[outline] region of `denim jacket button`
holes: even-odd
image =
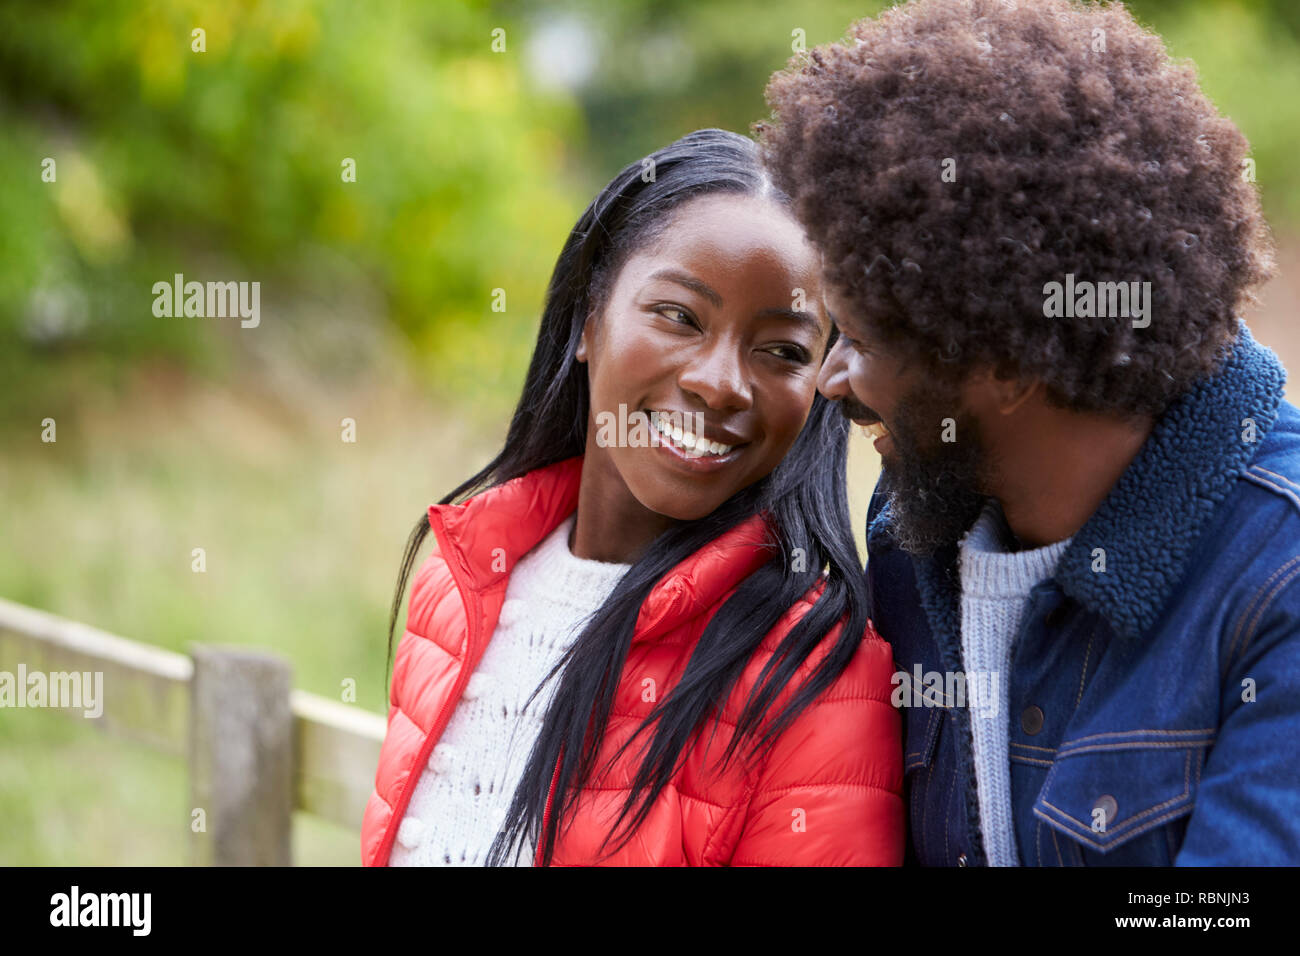
[[[1044,713],[1038,706],[1032,705],[1022,712],[1021,719],[1021,727],[1025,733],[1032,736],[1037,734],[1041,731],[1044,721]]]
[[[1064,602],[1051,609],[1045,616],[1044,621],[1046,627],[1051,630],[1059,628],[1064,622],[1068,612]]]
[[[1115,820],[1118,808],[1116,799],[1112,795],[1106,794],[1097,798],[1093,805],[1092,818],[1095,823],[1099,823],[1103,828]],[[1099,820],[1097,814],[1098,810],[1102,811],[1103,817]]]
[[[957,857],[956,864],[959,867],[963,867],[967,866],[967,857],[965,853],[962,853]]]

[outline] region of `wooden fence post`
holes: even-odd
[[[293,719],[290,706],[291,672],[290,664],[276,656],[244,649],[194,645],[191,650],[194,667],[191,695],[190,754],[192,862],[201,866],[291,866],[291,828],[293,804]],[[196,829],[201,819],[205,829]]]

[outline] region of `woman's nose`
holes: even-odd
[[[728,410],[747,409],[752,403],[752,391],[748,378],[747,368],[743,358],[734,347],[721,343],[687,361],[678,376],[679,387],[696,395],[711,409]]]

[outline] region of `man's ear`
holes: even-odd
[[[1003,415],[1010,415],[1014,413],[1039,392],[1042,386],[1038,379],[1025,379],[1018,377],[994,378],[994,393],[996,397],[998,412]]]
[[[966,383],[967,394],[975,397],[975,403],[1001,415],[1012,415],[1043,388],[1038,379],[1025,379],[1015,375],[1001,375],[992,369],[986,368],[971,374]]]

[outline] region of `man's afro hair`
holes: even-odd
[[[1245,162],[1249,144],[1200,91],[1192,65],[1171,61],[1160,38],[1139,25],[1123,6],[1050,0],[914,0],[852,25],[846,40],[797,56],[767,86],[772,121],[755,124],[765,162],[823,255],[827,277],[877,335],[949,375],[983,364],[1003,374],[1042,379],[1052,401],[1075,410],[1135,414],[1158,413],[1193,381],[1214,371],[1234,336],[1238,312],[1271,272],[1272,244]],[[1136,329],[1129,318],[1047,318],[1044,285],[1070,275],[1093,282],[1150,282],[1150,325]]]

